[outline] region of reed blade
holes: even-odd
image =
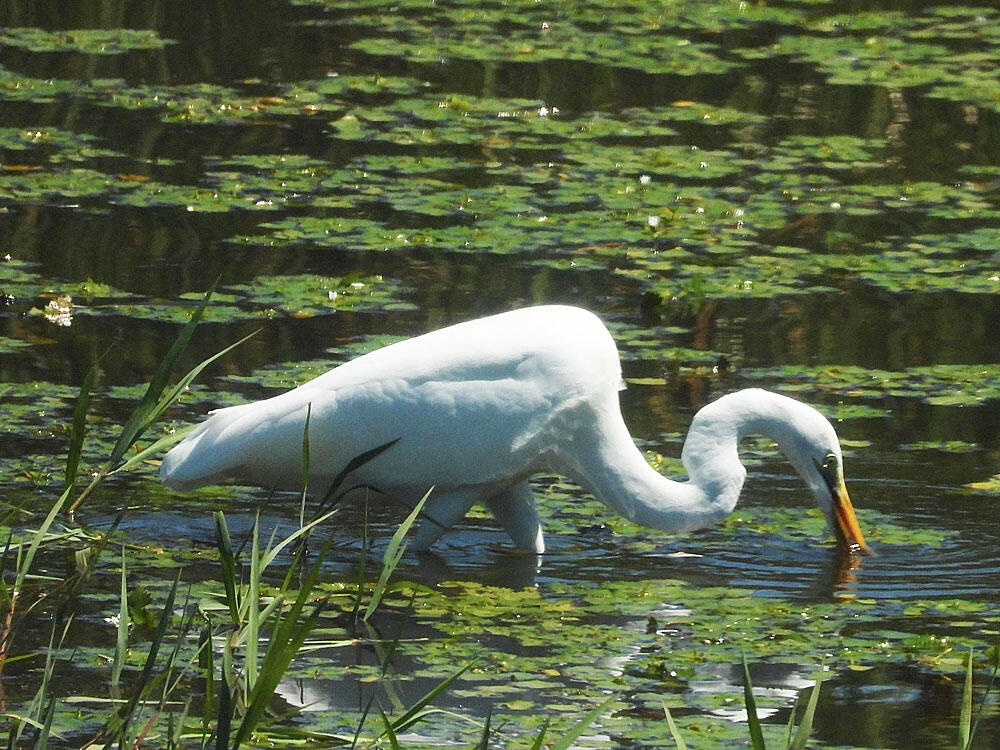
[[[187,346],[205,310],[218,283],[216,279],[206,293],[177,337],[164,357],[159,367],[148,385],[140,403],[127,420],[112,451],[109,463],[112,467],[116,466],[129,448],[155,419],[153,415],[176,365]]]
[[[973,671],[972,662],[972,652],[970,648],[967,660],[967,665],[961,703],[958,732],[959,746],[960,750],[966,750],[970,747],[972,734]]]
[[[546,717],[539,730],[539,732],[534,741],[530,747],[530,750],[542,750],[545,746],[545,737],[551,721],[550,717]]]
[[[586,714],[563,734],[559,739],[547,746],[552,750],[569,750],[573,746],[575,742],[597,719],[606,709],[608,705],[614,698],[607,699],[595,707]]]
[[[751,748],[754,750],[766,750],[761,723],[758,716],[756,702],[754,697],[751,679],[745,653],[742,656],[742,664],[744,687],[744,696],[746,708],[748,725],[751,741]]]
[[[335,494],[348,475],[365,464],[371,461],[398,442],[401,438],[397,438],[364,452],[353,458],[348,463],[335,477],[319,505],[319,513],[334,500]]]
[[[214,516],[216,535],[216,545],[219,552],[222,571],[223,584],[232,623],[237,626],[241,625],[240,604],[237,589],[237,559],[233,549],[231,540],[224,514],[220,511],[215,511]]]
[[[129,622],[125,548],[123,544],[122,551],[122,565],[120,585],[120,604],[115,653],[112,671],[111,682],[112,688],[117,691],[127,654]]]
[[[822,682],[822,673],[817,678],[811,693],[804,713],[794,736],[788,744],[788,750],[805,750],[808,739],[811,734]]]
[[[367,621],[378,607],[385,592],[388,581],[395,570],[405,550],[404,538],[421,512],[432,490],[428,490],[404,521],[400,525],[392,537],[384,555],[382,569],[368,606],[362,618],[363,621]]]
[[[99,361],[90,367],[84,378],[75,404],[72,424],[70,434],[70,444],[67,457],[63,488],[66,489],[72,487],[76,480],[86,428],[86,416],[89,405],[90,394],[99,368]]]
[[[302,441],[302,489],[300,501],[299,523],[300,527],[305,525],[305,508],[308,495],[308,487],[310,471],[310,455],[309,432],[312,409],[312,402],[308,402]]]
[[[395,732],[392,723],[381,707],[378,707],[384,728],[384,736],[388,739],[390,746],[393,750],[400,750],[401,747],[399,743]]]
[[[72,487],[67,487],[59,498],[50,509],[46,517],[34,535],[23,557],[18,560],[14,583],[10,590],[9,596],[12,602],[9,606],[13,609],[14,603],[22,591],[25,579],[33,563],[35,557],[49,530],[68,499],[72,491]]]
[[[479,740],[472,750],[489,750],[489,741],[491,729],[492,704],[490,704],[488,708],[482,734]]]
[[[303,581],[297,596],[283,617],[273,627],[266,652],[249,696],[247,710],[237,730],[233,744],[234,748],[246,742],[265,714],[272,696],[292,660],[317,622],[326,605],[326,600],[319,601],[304,621],[301,615],[314,588],[324,556],[324,549]]]
[[[454,673],[443,680],[417,701],[398,718],[392,722],[393,730],[398,732],[410,726],[421,718],[423,709],[433,701],[439,695],[449,688],[452,683],[473,666],[476,662],[470,662]]]
[[[172,431],[133,453],[114,469],[107,472],[109,476],[130,470],[146,461],[153,456],[164,452],[185,438],[196,426],[192,424]]]
[[[685,742],[680,734],[675,722],[674,721],[666,701],[664,699],[663,704],[665,718],[669,731],[678,749],[679,750],[688,750]]]
[[[212,639],[212,626],[206,623],[202,628],[199,634],[198,666],[202,673],[204,680],[204,693],[202,717],[202,728],[207,730],[214,712],[216,698],[214,672],[214,659]]]

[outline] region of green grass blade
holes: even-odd
[[[153,456],[165,451],[181,440],[197,426],[192,424],[175,430],[163,436],[154,442],[133,453],[122,463],[115,468],[108,472],[108,476],[131,470]]]
[[[393,535],[383,557],[383,564],[379,579],[373,591],[371,599],[362,620],[367,621],[378,607],[385,592],[388,580],[396,568],[405,551],[404,538],[419,515],[431,492],[430,489],[417,504]]]
[[[33,746],[34,750],[47,750],[55,712],[56,698],[52,696],[49,701],[41,726],[40,730],[36,736]]]
[[[666,722],[670,733],[678,749],[679,750],[687,750],[686,744],[679,732],[679,731],[674,721],[668,706],[665,700],[663,700],[663,705]]]
[[[224,661],[221,690],[219,691],[218,712],[218,718],[216,728],[216,737],[215,750],[227,750],[229,746],[229,740],[231,732],[233,714],[232,687],[229,677],[230,673],[231,651],[227,643],[224,653]]]
[[[368,531],[369,527],[368,518],[369,505],[367,495],[364,504],[364,513],[362,527],[362,539],[357,574],[356,595],[353,604],[351,616],[351,620],[357,628],[359,617],[363,593],[365,589],[366,574],[369,544],[369,536]]]
[[[10,591],[10,598],[16,600],[23,588],[24,581],[33,563],[36,554],[51,526],[67,501],[72,491],[72,487],[67,487],[59,498],[50,509],[46,517],[34,535],[23,557],[18,561],[14,584]]]
[[[226,596],[226,602],[230,612],[231,622],[238,627],[241,623],[239,598],[237,592],[237,561],[224,515],[221,511],[215,511],[214,516],[216,535],[216,545],[219,552],[223,583]]]
[[[190,712],[191,702],[191,698],[188,697],[179,716],[175,716],[173,712],[168,713],[168,725],[166,750],[179,750],[184,747],[183,736],[187,722],[187,718]]]
[[[109,463],[112,467],[117,465],[128,449],[155,419],[154,414],[157,410],[157,406],[180,357],[187,346],[210,300],[218,281],[218,278],[206,292],[202,299],[164,357],[159,367],[150,382],[139,404],[126,422],[112,451]]]
[[[586,714],[563,734],[560,738],[549,745],[550,750],[569,750],[575,742],[597,719],[606,709],[608,705],[615,699],[613,697],[607,699],[595,707]]]
[[[301,647],[309,633],[315,626],[318,619],[325,607],[326,601],[320,601],[305,620],[297,625],[291,634],[280,640],[273,634],[248,702],[247,711],[242,720],[233,744],[234,749],[246,741],[264,716],[271,698],[295,655]],[[301,611],[297,610],[287,616],[290,621],[293,617],[297,620]]]
[[[287,612],[273,628],[267,650],[248,701],[247,711],[240,724],[232,747],[237,747],[247,740],[265,714],[270,700],[281,679],[295,655],[316,623],[326,604],[325,600],[319,602],[305,620],[300,622],[301,614],[313,590],[324,555],[321,553],[314,565],[303,581],[297,596]]]
[[[1000,672],[1000,642],[998,645],[990,648],[987,653],[991,658],[993,662],[993,669],[992,673],[977,707],[974,712],[972,724],[970,729],[969,742],[970,747],[976,734],[980,720],[984,717],[984,713],[992,691],[996,683],[997,677]]]
[[[151,639],[144,667],[135,685],[131,698],[126,702],[110,717],[99,731],[94,741],[95,743],[117,737],[120,741],[124,736],[129,723],[135,714],[137,706],[153,684],[153,671],[160,648],[164,640],[167,626],[173,615],[173,608],[177,590],[180,582],[179,572],[169,592],[155,631]]]
[[[349,474],[375,458],[398,442],[400,438],[396,438],[388,442],[362,453],[355,457],[336,475],[322,500],[319,504],[320,511],[332,500],[336,492]]]
[[[180,666],[182,649],[188,640],[187,636],[194,620],[195,615],[193,612],[183,617],[164,667],[156,679],[162,686],[159,701],[150,701],[151,704],[155,703],[150,716],[137,735],[134,747],[138,748],[153,729],[158,719],[162,714],[172,694],[187,678],[186,669]],[[187,602],[180,608],[183,612],[188,610]],[[188,708],[186,705],[183,712],[187,713]],[[174,716],[172,711],[169,716]]]
[[[10,733],[6,747],[10,750],[22,746],[17,744],[26,727],[31,726],[39,732],[47,731],[53,736],[65,742],[59,747],[65,747],[70,746],[65,741],[66,738],[51,728],[51,724],[46,731],[45,717],[40,721],[28,716],[12,712],[5,712],[2,716],[10,722]],[[23,746],[29,747],[33,750],[37,747],[37,740],[31,744]]]
[[[758,717],[756,702],[752,690],[752,685],[745,653],[742,656],[742,664],[744,687],[744,696],[747,715],[748,726],[751,740],[751,748],[754,750],[766,750],[761,724]]]
[[[202,628],[199,637],[198,665],[204,679],[204,693],[202,719],[203,730],[207,730],[215,709],[215,702],[214,657],[212,639],[212,626],[206,623]]]
[[[34,696],[28,704],[24,715],[5,714],[8,718],[13,719],[8,734],[8,748],[21,747],[20,740],[26,725],[34,727],[39,733],[45,731],[61,738],[61,736],[51,730],[51,719],[48,715],[48,708],[43,710],[43,706],[51,706],[54,697],[49,687],[55,666],[55,652],[62,648],[73,621],[71,617],[65,623],[57,646],[55,641],[56,627],[54,623],[51,629],[39,686]]]
[[[379,709],[380,715],[382,719],[384,728],[384,736],[388,739],[390,746],[393,750],[400,750],[400,746],[391,722],[380,705]]]
[[[353,737],[350,747],[353,750],[357,747],[363,730],[375,698],[374,692],[369,698],[364,707]]]
[[[11,589],[7,584],[7,560],[10,553],[13,539],[13,529],[8,526],[6,540],[3,548],[0,552],[0,612],[3,612],[11,602]],[[0,524],[3,525],[7,523],[7,519],[4,519]]]
[[[308,534],[312,528],[324,522],[339,510],[335,509],[313,520],[298,529],[275,545],[273,539],[277,532],[277,527],[274,531],[263,556],[259,568],[260,574],[268,568],[281,551],[293,542]],[[283,595],[291,588],[298,563],[306,553],[303,547],[299,547],[293,554],[292,563],[288,568],[283,581],[277,593],[269,604],[261,610],[261,621],[268,619],[272,613],[284,604]]]
[[[817,678],[811,693],[804,713],[794,736],[788,744],[788,750],[805,750],[808,739],[812,731],[813,723],[822,683],[822,673]]]
[[[339,509],[334,508],[326,513],[314,519],[291,534],[276,545],[268,548],[262,559],[261,566],[262,571],[268,567],[283,549],[294,541],[310,531],[314,527],[321,524],[337,513]]]
[[[134,710],[145,688],[151,681],[153,671],[160,647],[163,643],[167,627],[173,615],[173,608],[180,581],[179,571],[169,592],[155,632],[151,640],[146,660],[136,689],[123,714],[127,718]]]
[[[259,514],[255,519],[252,530],[252,536],[249,577],[245,594],[246,619],[245,632],[246,636],[243,671],[245,683],[245,694],[251,695],[257,678],[257,667],[261,618],[260,609],[260,586],[262,569],[260,565],[259,528]]]
[[[399,740],[396,738],[396,734],[392,728],[392,723],[386,715],[381,706],[379,706],[378,711],[382,718],[382,725],[385,729],[382,736],[389,740],[389,746],[394,750],[400,750]]]
[[[64,489],[71,487],[76,481],[86,428],[86,416],[89,404],[90,393],[98,370],[98,365],[96,362],[87,372],[81,385],[79,394],[76,401],[70,435],[70,444],[66,462],[66,468],[64,480]]]
[[[973,689],[973,677],[972,654],[971,648],[968,655],[965,679],[961,702],[958,732],[959,750],[967,750],[971,743],[972,715]]]
[[[152,424],[157,421],[165,410],[175,402],[195,378],[211,363],[227,354],[257,333],[255,331],[206,359],[193,368],[165,393],[161,389],[158,393],[163,394],[150,406],[146,407],[143,401],[127,422],[128,432],[124,428],[113,450],[109,465],[117,468],[125,453]],[[176,357],[170,363],[170,372],[175,367]],[[168,362],[165,358],[164,365]],[[150,388],[154,385],[151,381]]]
[[[529,750],[542,750],[545,746],[545,738],[551,721],[550,717],[546,717],[540,728],[539,732],[532,744]]]
[[[127,654],[129,617],[128,610],[128,594],[127,589],[125,545],[122,546],[122,565],[120,587],[120,605],[115,652],[111,680],[112,689],[117,690]]]
[[[439,683],[421,698],[417,701],[398,718],[391,723],[396,732],[403,730],[419,719],[424,708],[449,687],[456,680],[473,666],[475,662],[470,662],[459,670]]]
[[[488,708],[482,733],[479,740],[474,747],[473,750],[489,750],[489,741],[491,729],[492,703]]]
[[[302,490],[300,500],[299,525],[300,527],[305,525],[305,510],[308,493],[308,487],[310,468],[310,457],[309,430],[311,418],[312,403],[308,402],[305,423],[303,430],[302,451]]]

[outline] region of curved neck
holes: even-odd
[[[705,406],[694,417],[682,450],[682,460],[689,478],[681,483],[665,478],[649,465],[634,443],[624,423],[617,403],[605,405],[588,429],[577,429],[571,450],[560,455],[566,474],[577,481],[603,502],[635,523],[664,531],[688,531],[713,525],[728,516],[736,506],[747,473],[739,459],[738,443],[743,436],[754,432],[786,444],[788,399],[761,391],[744,391],[725,396]]]
[[[715,468],[693,476],[686,461],[690,481],[674,481],[663,476],[650,466],[643,454],[636,446],[622,418],[616,396],[614,402],[581,420],[572,440],[567,442],[565,449],[553,449],[557,464],[556,469],[575,481],[605,504],[634,523],[667,532],[689,531],[714,525],[727,516],[736,504],[745,474],[736,454],[736,440],[734,436],[731,449],[732,465],[727,465],[728,481]],[[718,443],[718,434],[712,437]]]

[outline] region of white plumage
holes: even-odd
[[[368,485],[381,497],[410,507],[433,486],[413,548],[426,548],[477,503],[485,504],[517,546],[542,553],[545,544],[528,478],[544,470],[570,477],[616,511],[642,525],[671,532],[702,528],[721,520],[735,508],[746,473],[737,455],[739,437],[754,432],[773,438],[809,486],[842,545],[855,552],[866,547],[843,482],[841,452],[833,426],[815,410],[793,399],[756,389],[729,394],[703,408],[694,418],[681,456],[690,480],[676,483],[652,470],[633,442],[621,416],[617,395],[622,383],[617,347],[601,320],[584,309],[542,305],[466,322],[387,346],[342,365],[284,394],[254,403],[217,410],[165,456],[160,473],[169,488],[187,489],[228,480],[278,489],[301,490],[303,433],[309,408],[310,490],[320,495],[353,458],[392,441],[399,441],[352,473],[348,483]]]

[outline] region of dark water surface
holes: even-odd
[[[745,386],[772,387],[813,402],[832,418],[843,440],[848,486],[877,556],[838,560],[817,517],[801,524],[808,493],[769,445],[750,446],[750,476],[735,520],[717,529],[672,538],[617,526],[576,491],[540,478],[550,551],[542,560],[515,555],[492,523],[475,517],[447,535],[432,557],[404,561],[398,577],[433,585],[453,581],[539,591],[557,601],[567,585],[582,588],[671,579],[699,588],[734,587],[792,607],[871,602],[843,635],[877,631],[881,657],[830,655],[814,737],[821,747],[928,747],[954,743],[961,680],[951,648],[971,646],[978,656],[977,685],[989,677],[984,654],[1000,624],[1000,336],[1000,90],[995,83],[1000,17],[994,8],[908,1],[756,4],[721,2],[559,5],[308,2],[8,2],[0,9],[0,334],[0,483],[8,505],[43,514],[57,492],[75,393],[95,358],[105,352],[92,406],[95,442],[83,459],[95,466],[201,292],[221,276],[220,292],[183,361],[188,367],[255,329],[256,337],[213,366],[169,419],[194,422],[212,407],[272,394],[381,343],[481,315],[534,303],[571,302],[602,314],[620,342],[629,389],[622,395],[626,420],[643,448],[675,457],[696,408],[719,394]],[[80,514],[84,526],[104,527],[125,507],[122,525],[131,541],[212,547],[215,532],[208,509],[225,504],[235,535],[249,529],[257,503],[268,500],[264,526],[294,528],[298,500],[247,490],[183,497],[165,492],[150,469],[107,485]],[[625,717],[593,745],[658,746],[644,734],[620,728],[656,709],[629,675],[670,651],[670,636],[660,634],[606,655]],[[706,660],[681,685],[662,683],[683,717],[725,713],[701,697],[738,692],[742,675],[732,664]],[[816,655],[805,648],[788,659],[756,659],[753,674],[784,722],[796,697],[811,681]],[[375,687],[348,676],[282,684],[282,697],[314,711],[357,711]],[[320,535],[336,543],[328,577],[350,580],[356,570],[363,517],[355,508]],[[93,51],[67,29],[156,29],[161,48]],[[993,747],[1000,733],[995,705],[987,706],[974,747]],[[481,718],[491,700],[470,690],[447,704]],[[398,680],[398,705],[408,705],[432,680]],[[30,695],[29,672],[8,671],[3,678],[14,697]],[[648,618],[631,610],[607,614],[625,630],[642,631]],[[67,32],[33,48],[26,27]],[[401,617],[408,636],[434,638],[433,627]],[[372,537],[390,534],[398,515],[376,516]],[[340,651],[330,658],[349,666],[374,657]],[[683,602],[651,602],[648,616],[662,616]],[[403,676],[421,660],[408,653],[395,668]],[[214,574],[191,565],[192,579]]]

